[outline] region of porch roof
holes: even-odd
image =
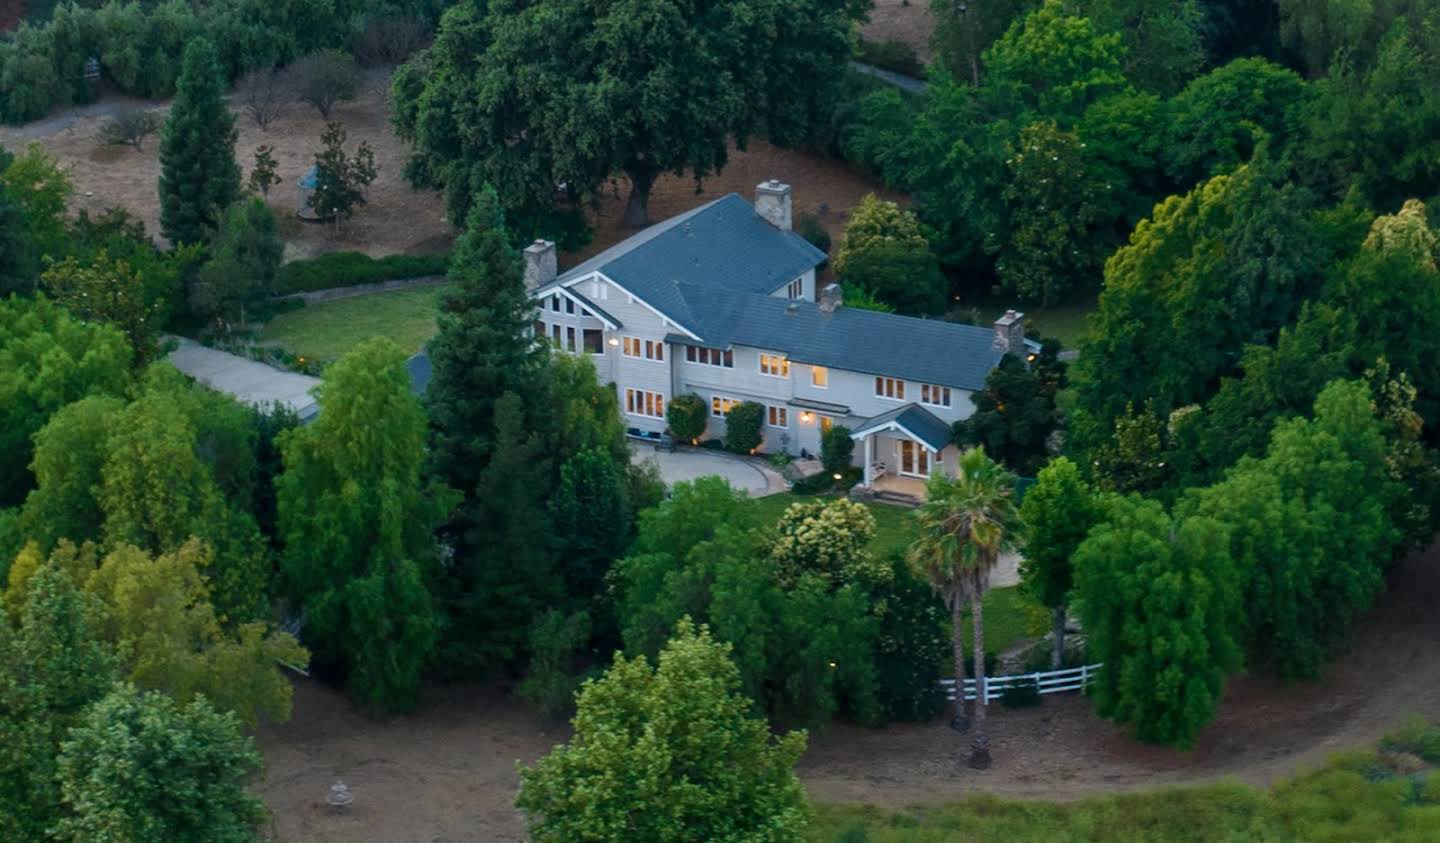
[[[951,442],[951,427],[919,404],[910,403],[867,420],[852,433],[852,439],[860,439],[884,431],[898,431],[938,452],[942,450]]]
[[[814,400],[800,397],[790,399],[787,403],[791,406],[803,409],[812,410],[833,415],[847,416],[850,412],[850,408],[845,405]]]

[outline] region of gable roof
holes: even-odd
[[[691,312],[699,314],[699,333],[705,344],[720,347],[742,345],[783,353],[794,361],[873,375],[878,375],[975,391],[983,389],[987,375],[1004,355],[995,345],[993,329],[844,307],[825,314],[816,303],[688,286],[680,288]]]
[[[866,420],[852,434],[853,439],[862,438],[868,434],[882,430],[898,428],[913,438],[917,439],[934,451],[942,451],[951,441],[951,426],[917,404],[911,403]]]
[[[826,260],[826,255],[795,232],[777,229],[757,214],[749,202],[733,193],[651,226],[574,267],[536,292],[541,296],[554,285],[567,285],[598,271],[675,322],[693,331],[698,320],[677,290],[677,285],[688,284],[746,293],[769,294]]]

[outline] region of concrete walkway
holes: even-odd
[[[193,340],[178,338],[178,347],[167,358],[176,368],[213,389],[232,395],[243,403],[257,406],[278,403],[288,406],[304,420],[309,420],[318,408],[310,391],[321,382],[319,378],[281,370],[250,359],[201,345]]]
[[[928,84],[922,80],[862,62],[852,60],[852,67],[860,73],[878,78],[903,90],[915,94],[924,94],[928,88]]]

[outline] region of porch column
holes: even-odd
[[[872,485],[872,467],[874,459],[874,437],[872,433],[864,437],[865,447],[864,478],[864,485],[868,487]]]

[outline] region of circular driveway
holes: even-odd
[[[637,462],[653,459],[659,466],[660,474],[667,487],[683,481],[689,481],[706,476],[719,476],[727,480],[732,487],[744,490],[752,496],[761,496],[771,489],[770,481],[760,468],[749,461],[727,454],[697,449],[681,449],[671,452],[655,449],[652,445],[636,442],[631,442],[632,459]]]

